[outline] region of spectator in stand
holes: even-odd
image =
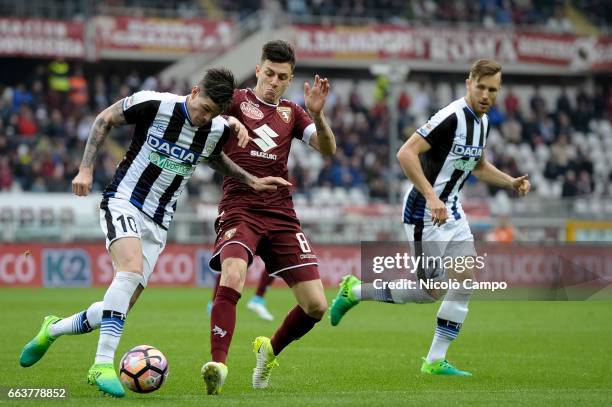
[[[63,190],[65,180],[70,180],[75,172],[74,152],[82,150],[93,118],[92,112],[143,86],[141,79],[149,76],[133,70],[125,77],[98,74],[89,78],[87,102],[79,108],[73,108],[84,101],[73,99],[74,93],[64,100],[45,86],[50,82],[45,65],[38,65],[23,81],[7,86],[0,84],[0,157],[7,157],[11,176],[3,176],[12,189],[47,191]],[[529,101],[520,100],[516,89],[509,87],[504,103],[499,106],[490,140],[500,136],[504,146],[526,142],[536,148],[546,140],[551,145],[544,150],[550,151],[543,175],[550,180],[573,182],[578,194],[606,193],[607,172],[603,175],[600,162],[597,167],[592,159],[607,160],[608,151],[593,151],[593,157],[584,149],[576,149],[576,132],[580,131],[591,140],[593,131],[599,136],[610,131],[609,121],[590,129],[590,124],[595,117],[612,118],[612,94],[609,86],[597,83],[594,87],[580,86],[574,100],[566,87],[559,87],[554,112],[546,112],[542,89],[535,89]],[[365,93],[362,83],[355,81],[344,94],[336,93],[334,106],[329,106],[328,114],[343,157],[331,162],[300,160],[293,170],[297,192],[308,182],[318,186],[356,187],[367,191],[371,201],[386,202],[395,182],[388,163],[390,111],[387,100],[374,101],[374,95]],[[402,91],[395,105],[399,111],[401,135],[406,130],[412,131],[415,114],[427,119],[430,114],[429,106],[435,95],[428,76],[421,76],[415,92]],[[122,154],[121,149],[114,150],[109,143],[108,150],[101,152],[94,188],[103,188]],[[514,174],[523,169],[524,162],[521,156],[511,155],[505,149],[497,148],[493,155],[495,164]],[[152,81],[168,90],[185,85],[183,81],[171,80],[162,85],[152,74]],[[121,144],[130,134],[120,130],[113,133],[112,139]],[[571,169],[575,174],[567,181],[565,173]],[[78,66],[70,78],[80,75]],[[522,112],[521,103],[529,108]]]
[[[569,97],[567,93],[567,90],[565,86],[562,86],[560,95],[559,96],[557,100],[556,106],[557,108],[557,113],[563,113],[567,115],[571,114],[572,110],[572,109]]]
[[[569,198],[578,196],[579,192],[577,184],[576,175],[574,171],[570,169],[571,170],[567,170],[564,176],[564,181],[562,187],[562,192],[561,194],[562,198]]]
[[[576,96],[576,110],[573,116],[573,125],[578,131],[585,132],[589,130],[588,126],[591,119],[593,115],[593,106],[592,99],[583,87],[581,87],[578,92]]]
[[[4,156],[0,156],[0,191],[10,190],[13,184],[13,175],[9,159],[9,157]]]
[[[69,95],[69,101],[73,107],[79,110],[83,108],[87,105],[89,100],[88,91],[88,85],[83,73],[82,69],[79,65],[75,70],[74,74],[69,77],[69,84],[70,88]]]
[[[31,107],[33,103],[33,97],[32,92],[26,89],[24,83],[19,83],[13,91],[12,96],[12,109],[15,114],[20,111],[22,106]]]
[[[529,106],[530,104],[531,111],[535,117],[539,118],[544,116],[547,114],[547,110],[546,103],[540,92],[540,87],[536,84],[534,87],[534,93],[530,99]]]
[[[38,130],[38,126],[34,118],[31,108],[27,105],[22,105],[20,108],[20,112],[17,118],[17,128],[18,134],[24,137],[28,138],[32,138],[36,134]]]
[[[515,113],[509,113],[506,119],[501,126],[501,130],[504,135],[505,140],[513,144],[517,144],[521,143],[522,139],[522,125],[515,115]]]
[[[491,232],[487,234],[486,239],[488,241],[500,243],[510,243],[514,241],[516,237],[516,231],[510,222],[510,219],[508,215],[501,215],[498,220],[498,224]]]
[[[574,133],[574,129],[571,123],[570,117],[568,116],[569,112],[558,112],[557,119],[556,130],[556,134],[560,135],[563,134],[567,136]]]
[[[587,196],[592,194],[594,185],[593,185],[590,174],[585,170],[579,171],[579,177],[577,183],[576,182],[577,188],[577,196]]]
[[[509,86],[508,92],[504,100],[505,111],[507,115],[513,115],[518,118],[519,112],[519,107],[520,109],[519,101],[518,97],[514,94],[513,89]]]

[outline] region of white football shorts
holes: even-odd
[[[104,200],[100,210],[100,225],[106,237],[106,248],[109,249],[112,243],[119,239],[126,237],[137,237],[141,242],[143,260],[143,280],[141,284],[146,287],[153,271],[158,257],[165,247],[167,235],[167,231],[142,212],[127,200],[112,198],[108,198],[108,202],[105,206]]]
[[[412,255],[416,256],[439,257],[450,257],[455,258],[459,257],[476,256],[476,252],[474,244],[474,238],[471,232],[467,219],[463,217],[457,220],[449,219],[443,226],[404,224]],[[438,267],[424,267],[417,272],[419,278],[423,279],[440,278],[445,276],[445,270],[442,270]]]

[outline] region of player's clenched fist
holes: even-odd
[[[75,195],[80,196],[87,196],[91,190],[92,186],[93,178],[93,173],[91,169],[87,168],[81,167],[78,173],[72,182],[72,190]]]
[[[254,181],[249,185],[257,191],[276,191],[278,186],[291,186],[292,184],[284,179],[280,177],[268,176],[269,177],[255,178]]]
[[[434,226],[441,226],[445,223],[447,218],[447,213],[446,206],[439,198],[435,197],[427,202],[430,209],[432,220]]]
[[[529,180],[528,181],[529,176],[526,174],[522,176],[515,178],[514,179],[512,183],[512,188],[516,191],[518,192],[519,196],[524,196],[528,194],[531,188],[531,186]]]

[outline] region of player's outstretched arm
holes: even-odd
[[[319,151],[322,155],[327,156],[335,154],[336,148],[336,144],[335,137],[324,115],[323,110],[330,87],[329,83],[327,78],[322,79],[316,74],[312,88],[308,82],[304,82],[304,96],[305,104],[313,119],[316,129],[316,133],[310,138],[310,145]]]
[[[203,161],[211,168],[225,176],[230,176],[244,183],[257,191],[273,191],[277,189],[277,187],[284,187],[291,186],[291,183],[279,177],[267,177],[259,178],[252,175],[230,159],[225,153],[221,152],[220,154],[210,157]]]
[[[407,177],[424,196],[431,211],[433,224],[440,226],[445,223],[447,216],[446,206],[437,196],[431,184],[427,179],[420,164],[419,155],[430,150],[431,146],[420,134],[414,133],[412,135],[400,149],[396,156],[402,169]]]
[[[98,153],[112,127],[127,124],[123,111],[123,99],[122,99],[104,110],[97,116],[90,131],[78,173],[72,182],[72,189],[74,194],[78,196],[87,196],[91,190],[93,179],[93,166]]]
[[[530,177],[526,174],[516,178],[509,175],[500,170],[487,160],[484,152],[474,169],[473,173],[480,181],[500,187],[516,191],[520,196],[524,196],[528,194],[531,188],[531,185],[528,179]]]
[[[238,146],[242,148],[246,147],[247,144],[251,141],[251,137],[248,135],[248,131],[244,125],[236,118],[232,116],[227,116],[225,117],[232,132],[236,136],[238,140]]]

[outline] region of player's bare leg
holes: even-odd
[[[239,244],[232,244],[225,247],[221,253],[221,275],[219,287],[216,294],[212,309],[210,322],[211,330],[211,356],[212,360],[204,365],[201,372],[205,383],[207,394],[214,395],[221,393],[228,371],[225,363],[231,342],[236,321],[236,305],[240,298],[244,286],[246,275],[248,256],[246,249]]]
[[[138,297],[142,289],[143,283],[143,267],[142,246],[139,238],[133,237],[124,237],[113,242],[109,249],[116,270],[114,278],[104,296],[102,316],[100,328],[100,336],[96,353],[95,361],[88,373],[88,382],[96,386],[104,393],[116,397],[123,397],[125,393],[114,369],[114,357],[122,332],[128,309]]]
[[[257,337],[254,342],[254,351],[256,355],[256,366],[253,372],[252,382],[253,388],[264,388],[268,387],[271,371],[277,365],[276,358],[284,348],[292,342],[299,339],[312,329],[316,323],[321,320],[327,308],[327,304],[321,280],[302,281],[292,284],[288,281],[298,303],[287,315],[284,320],[271,339],[264,337]]]

